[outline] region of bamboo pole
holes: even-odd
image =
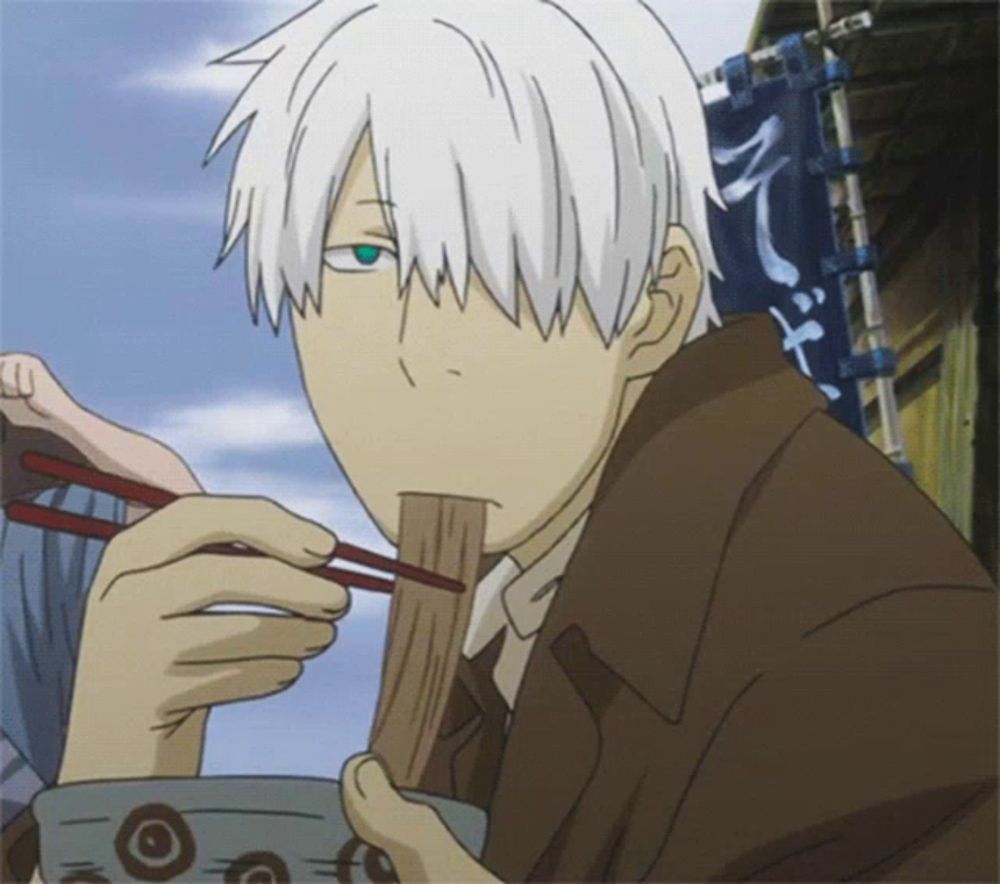
[[[908,467],[893,377],[876,377],[875,384],[881,424],[884,453],[900,467]],[[888,347],[888,337],[886,333],[880,303],[877,278],[874,270],[867,270],[859,275],[859,282],[864,324],[864,336],[869,350]],[[871,244],[859,175],[852,171],[843,177],[853,242],[859,248]],[[832,89],[829,96],[836,131],[838,146],[842,148],[852,147],[854,143],[846,90],[842,85]],[[830,29],[832,20],[832,0],[816,0],[820,29],[823,33]],[[823,46],[825,60],[834,60],[837,56],[827,44]]]

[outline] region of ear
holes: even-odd
[[[669,229],[657,274],[642,294],[634,315],[624,332],[626,375],[630,381],[654,374],[683,344],[697,310],[701,294],[703,271],[701,261],[694,243],[686,229],[679,225],[671,225]]]

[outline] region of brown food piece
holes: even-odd
[[[460,594],[427,587],[406,578],[398,578],[392,599],[379,698],[370,743],[372,751],[382,757],[396,786],[404,788],[417,786],[435,740],[453,681],[469,619],[485,531],[485,501],[429,495],[403,494],[401,501],[399,559],[462,581],[467,590]]]

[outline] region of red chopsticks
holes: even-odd
[[[178,496],[169,491],[33,451],[22,454],[21,463],[26,470],[115,495],[157,509],[175,500]],[[109,540],[126,527],[117,523],[71,513],[22,501],[12,501],[5,506],[6,515],[11,521],[96,539]],[[333,558],[338,558],[419,582],[429,586],[455,592],[463,592],[465,588],[460,581],[423,569],[348,543],[337,543]],[[317,575],[345,585],[386,593],[394,591],[394,581],[373,575],[324,565],[309,570]],[[242,556],[260,556],[264,554],[252,549],[225,544],[212,544],[199,550],[216,554]]]

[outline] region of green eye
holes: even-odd
[[[353,254],[357,261],[363,265],[371,265],[376,262],[382,249],[378,247],[369,245],[357,245],[352,247]]]
[[[395,261],[395,253],[387,248],[369,244],[358,243],[349,245],[331,247],[324,252],[323,260],[325,265],[334,271],[344,273],[368,273],[380,271],[392,267]]]

